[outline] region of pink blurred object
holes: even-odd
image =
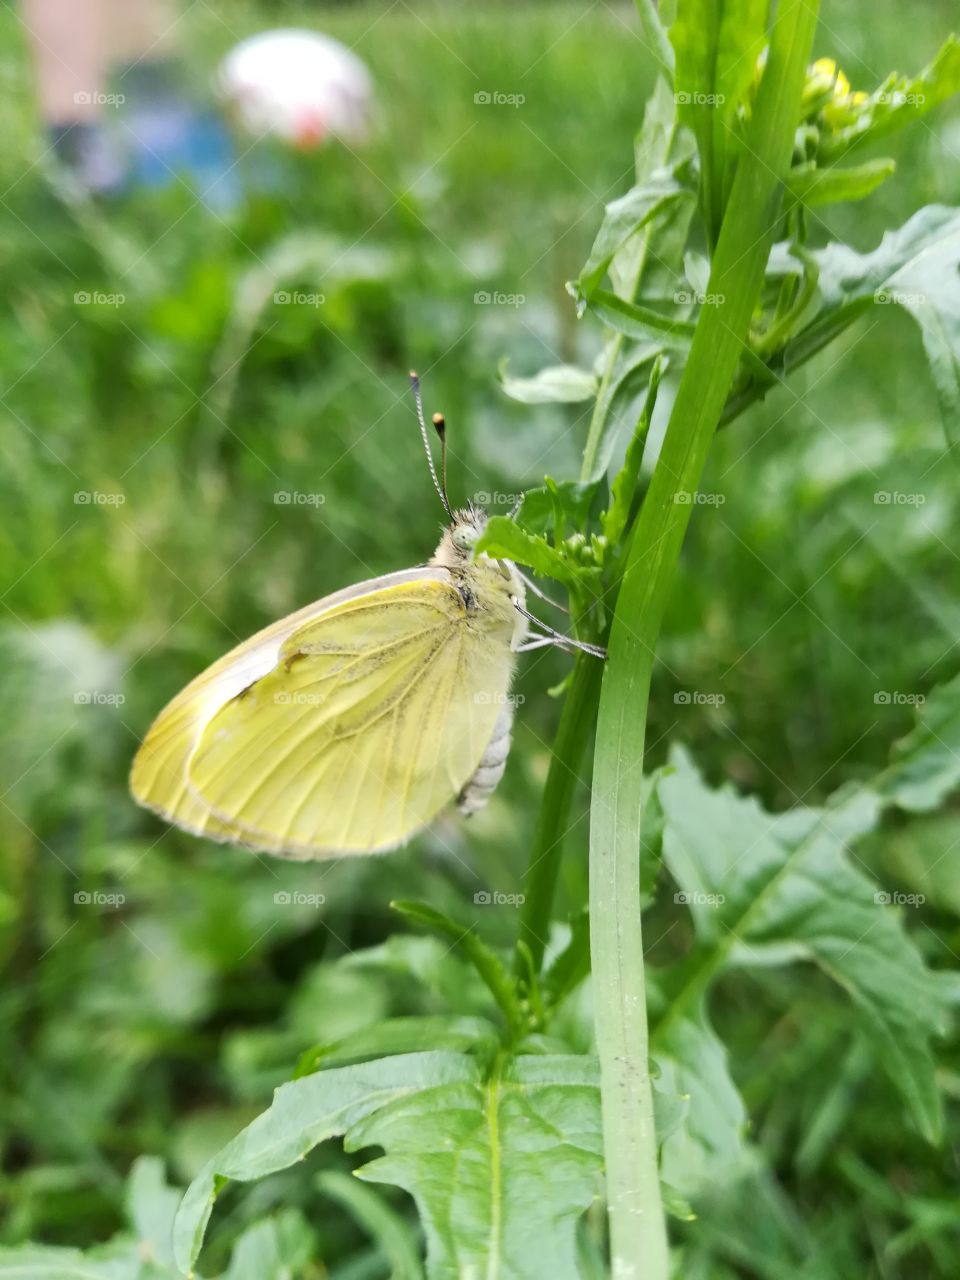
[[[313,150],[332,137],[348,143],[361,143],[369,134],[372,94],[372,82],[364,62],[338,41],[311,31],[280,28],[248,38],[235,47],[222,62],[219,72],[221,89],[240,125],[252,134],[270,134],[299,149]]]

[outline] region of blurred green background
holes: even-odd
[[[407,369],[421,370],[427,405],[448,415],[453,499],[489,494],[497,504],[549,474],[574,476],[586,431],[584,406],[520,406],[503,397],[495,374],[505,356],[515,374],[567,359],[588,365],[602,342],[563,289],[586,255],[605,203],[630,186],[632,141],[653,76],[630,5],[409,5],[194,4],[184,16],[181,47],[198,86],[237,39],[271,25],[315,26],[347,42],[367,61],[377,86],[378,130],[367,146],[292,156],[261,145],[240,161],[243,179],[263,164],[275,180],[231,212],[213,213],[182,184],[100,205],[64,201],[51,185],[31,92],[31,67],[14,12],[0,9],[0,77],[7,121],[0,163],[0,505],[0,752],[0,959],[7,969],[0,998],[0,1239],[88,1243],[117,1228],[124,1175],[137,1153],[161,1154],[180,1184],[267,1099],[303,1050],[386,1015],[470,1004],[428,955],[391,943],[354,968],[329,962],[386,943],[392,896],[426,897],[504,944],[514,937],[515,909],[473,906],[478,890],[518,891],[558,706],[548,694],[569,665],[561,654],[531,654],[520,674],[521,709],[508,776],[488,810],[466,828],[452,817],[407,849],[369,862],[298,867],[201,842],[166,828],[135,807],[125,791],[129,762],[153,714],[200,669],[259,626],[341,585],[427,559],[441,527],[408,400]],[[877,691],[923,693],[960,666],[956,482],[915,328],[892,308],[871,318],[719,437],[703,488],[724,498],[694,515],[651,702],[654,764],[674,739],[686,742],[714,781],[727,777],[777,807],[821,799],[845,779],[871,772],[910,723],[909,705],[876,703]],[[726,990],[715,1014],[764,1146],[808,1230],[848,1248],[852,1275],[960,1275],[960,1245],[920,1235],[900,1260],[873,1271],[885,1240],[923,1217],[910,1197],[946,1197],[957,1176],[956,1148],[933,1152],[909,1133],[890,1088],[853,1063],[824,1143],[808,1139],[823,1095],[837,1083],[841,999],[806,970]],[[873,88],[890,69],[918,70],[950,28],[952,4],[827,3],[816,53],[835,56],[856,87]],[[954,108],[895,141],[899,172],[865,207],[829,215],[829,229],[863,249],[926,202],[960,201],[960,116]],[[306,1204],[326,1258],[363,1258],[361,1234],[292,1174],[234,1202],[241,1221],[282,1200]],[[960,833],[956,810],[872,852],[886,882],[905,885]],[[952,857],[938,867],[921,943],[935,965],[960,952],[960,880]],[[585,903],[585,796],[566,850],[561,917]],[[922,492],[923,508],[876,505],[879,490]],[[325,897],[323,906],[277,904],[274,894],[295,889]],[[474,103],[478,91],[524,95],[520,107]],[[955,1049],[943,1082],[953,1096],[954,1142],[960,1077]],[[722,705],[675,702],[679,689],[723,694]],[[687,941],[681,926],[652,948],[672,957]],[[324,295],[322,304],[275,303],[276,292]],[[77,303],[80,293],[122,296],[117,303]],[[123,896],[120,904],[75,901],[93,893]],[[478,303],[477,293],[513,295],[513,303]],[[276,502],[278,492],[316,495],[310,502]],[[586,1014],[568,1032],[589,1045]],[[771,1275],[740,1260],[735,1275]]]

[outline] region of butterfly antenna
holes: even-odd
[[[419,428],[433,484],[447,515],[452,521],[454,517],[446,494],[446,451],[445,422],[442,415],[436,414],[433,418],[433,423],[441,440],[442,448],[442,483],[438,477],[430,446],[428,432],[423,409],[419,377],[415,371],[411,371],[410,380],[415,402]]]

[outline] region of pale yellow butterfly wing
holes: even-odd
[[[208,670],[171,703],[152,728],[135,762],[132,783],[136,797],[178,824],[215,838],[236,840],[267,851],[308,858],[388,849],[404,842],[459,793],[481,760],[509,685],[512,665],[509,628],[484,622],[469,612],[446,570],[431,568],[400,573],[338,594],[261,633]]]

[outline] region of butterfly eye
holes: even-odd
[[[452,539],[455,546],[464,551],[471,550],[477,541],[478,535],[477,531],[469,525],[459,525],[454,530],[452,534]]]

